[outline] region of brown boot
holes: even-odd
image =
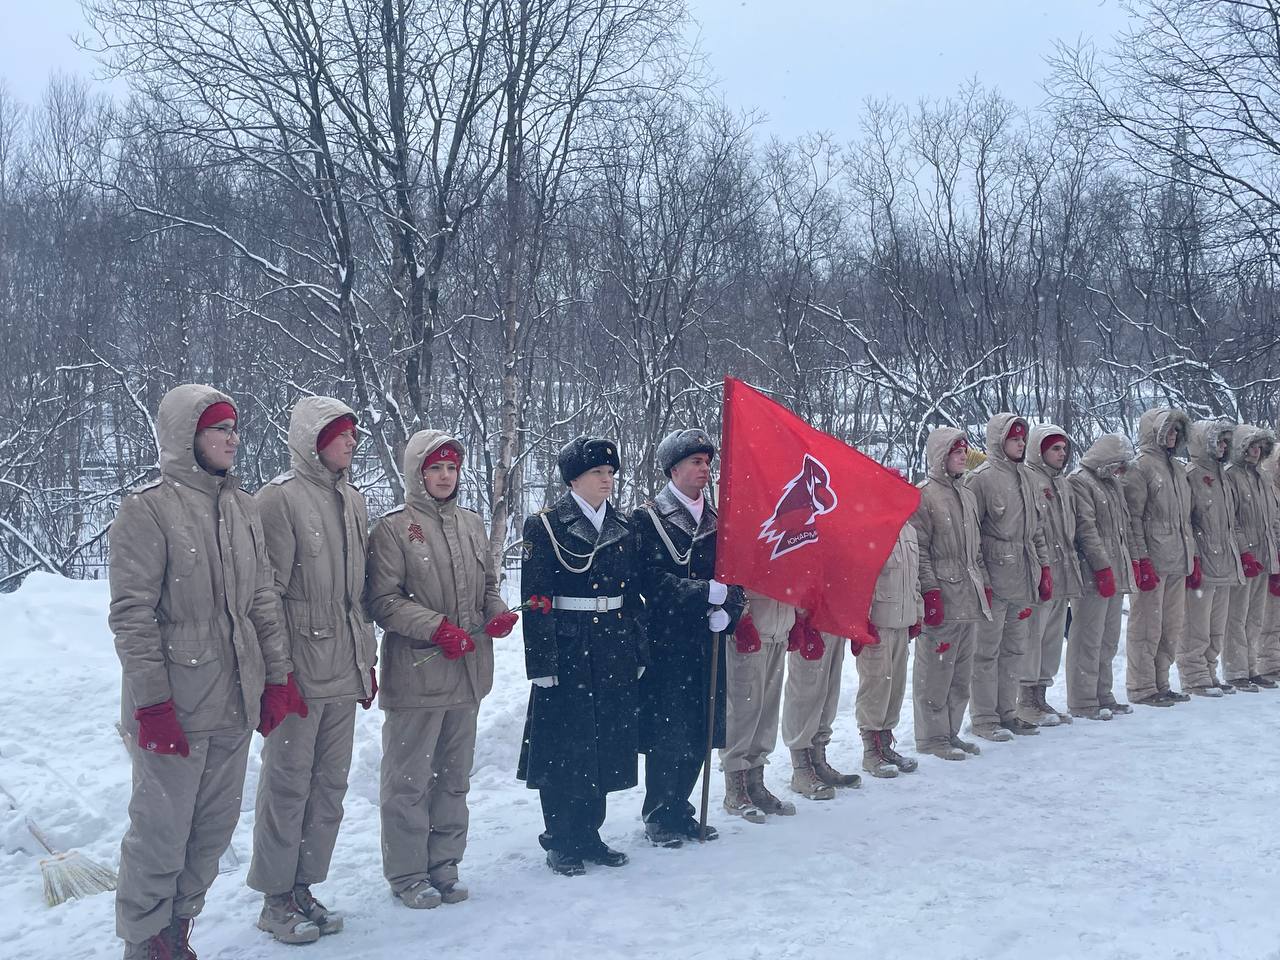
[[[1038,705],[1045,716],[1057,716],[1059,724],[1072,724],[1072,718],[1069,712],[1059,711],[1047,701],[1048,684],[1041,684],[1036,687]],[[1053,726],[1053,722],[1042,722],[1042,726]]]
[[[881,749],[880,732],[875,730],[862,730],[861,735],[864,745],[864,751],[862,765],[864,770],[874,777],[883,778],[894,778],[898,776],[898,768],[885,757]]]
[[[792,790],[811,800],[828,800],[835,798],[835,788],[824,782],[817,774],[814,769],[811,749],[791,750],[793,774],[790,785]]]
[[[826,744],[818,744],[811,749],[811,756],[815,773],[824,782],[833,787],[861,787],[861,777],[855,774],[844,774],[839,772],[828,763],[826,756]]]
[[[905,757],[893,749],[894,739],[891,730],[882,730],[878,732],[881,752],[883,756],[903,773],[912,773],[918,769],[918,761],[912,758]]]
[[[171,943],[172,954],[173,960],[197,960],[197,956],[191,947],[189,940],[190,933],[195,921],[191,918],[179,918],[175,917],[171,921],[168,932]]]
[[[1054,712],[1045,710],[1041,705],[1040,688],[1035,685],[1022,685],[1019,690],[1016,714],[1022,721],[1033,726],[1056,726],[1060,722]]]
[[[764,782],[764,766],[753,768],[747,772],[746,785],[747,793],[753,803],[767,814],[786,816],[796,815],[796,808],[791,802],[782,800],[770,792]]]
[[[725,771],[725,794],[723,805],[725,811],[753,823],[764,823],[767,819],[765,813],[749,796],[747,782],[750,771],[746,770]]]

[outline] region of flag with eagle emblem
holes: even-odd
[[[921,501],[916,487],[839,439],[813,428],[792,412],[741,381],[726,376],[724,390],[720,500],[716,556],[716,580],[745,586],[768,597],[808,610],[811,624],[826,632],[863,641],[876,582],[902,528]]]

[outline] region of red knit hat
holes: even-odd
[[[197,423],[197,431],[206,429],[227,419],[234,421],[238,420],[236,409],[231,403],[224,401],[218,401],[206,408],[200,416]]]
[[[1040,452],[1042,457],[1054,443],[1061,442],[1069,444],[1068,438],[1062,434],[1051,434],[1041,441]]]
[[[349,430],[354,433],[356,429],[356,421],[354,417],[348,414],[337,417],[322,428],[317,437],[316,444],[317,451],[322,451],[342,434]]]
[[[1027,435],[1027,427],[1024,421],[1020,420],[1015,420],[1007,432],[1006,439],[1026,439]]]
[[[423,472],[434,463],[445,461],[452,462],[461,469],[462,463],[462,452],[454,443],[444,443],[431,452],[424,460],[422,467]]]

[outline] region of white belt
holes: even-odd
[[[586,612],[605,612],[620,609],[623,605],[623,595],[611,597],[571,597],[555,596],[552,602],[553,608],[559,610]]]

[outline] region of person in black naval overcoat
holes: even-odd
[[[691,429],[672,432],[658,445],[657,460],[670,482],[631,518],[641,545],[641,589],[645,599],[648,636],[653,664],[641,680],[641,750],[646,754],[643,814],[647,838],[657,846],[674,847],[699,836],[699,825],[689,799],[702,768],[707,742],[707,702],[714,632],[732,633],[746,605],[743,589],[714,581],[717,512],[703,495],[717,449],[703,430]],[[725,643],[720,644],[717,671],[713,747],[725,745]],[[716,831],[709,826],[706,839],[715,839]]]
[[[518,776],[539,792],[546,828],[539,838],[551,870],[572,877],[585,872],[584,861],[609,866],[626,865],[628,856],[605,845],[598,834],[606,813],[606,794],[635,786],[638,778],[638,680],[648,662],[643,612],[638,580],[638,543],[631,523],[617,513],[608,501],[620,462],[614,441],[579,436],[559,451],[559,469],[569,490],[548,508],[525,519],[521,590],[525,602],[536,596],[551,597],[554,609],[545,615],[532,609],[524,618],[525,664],[531,687]]]

